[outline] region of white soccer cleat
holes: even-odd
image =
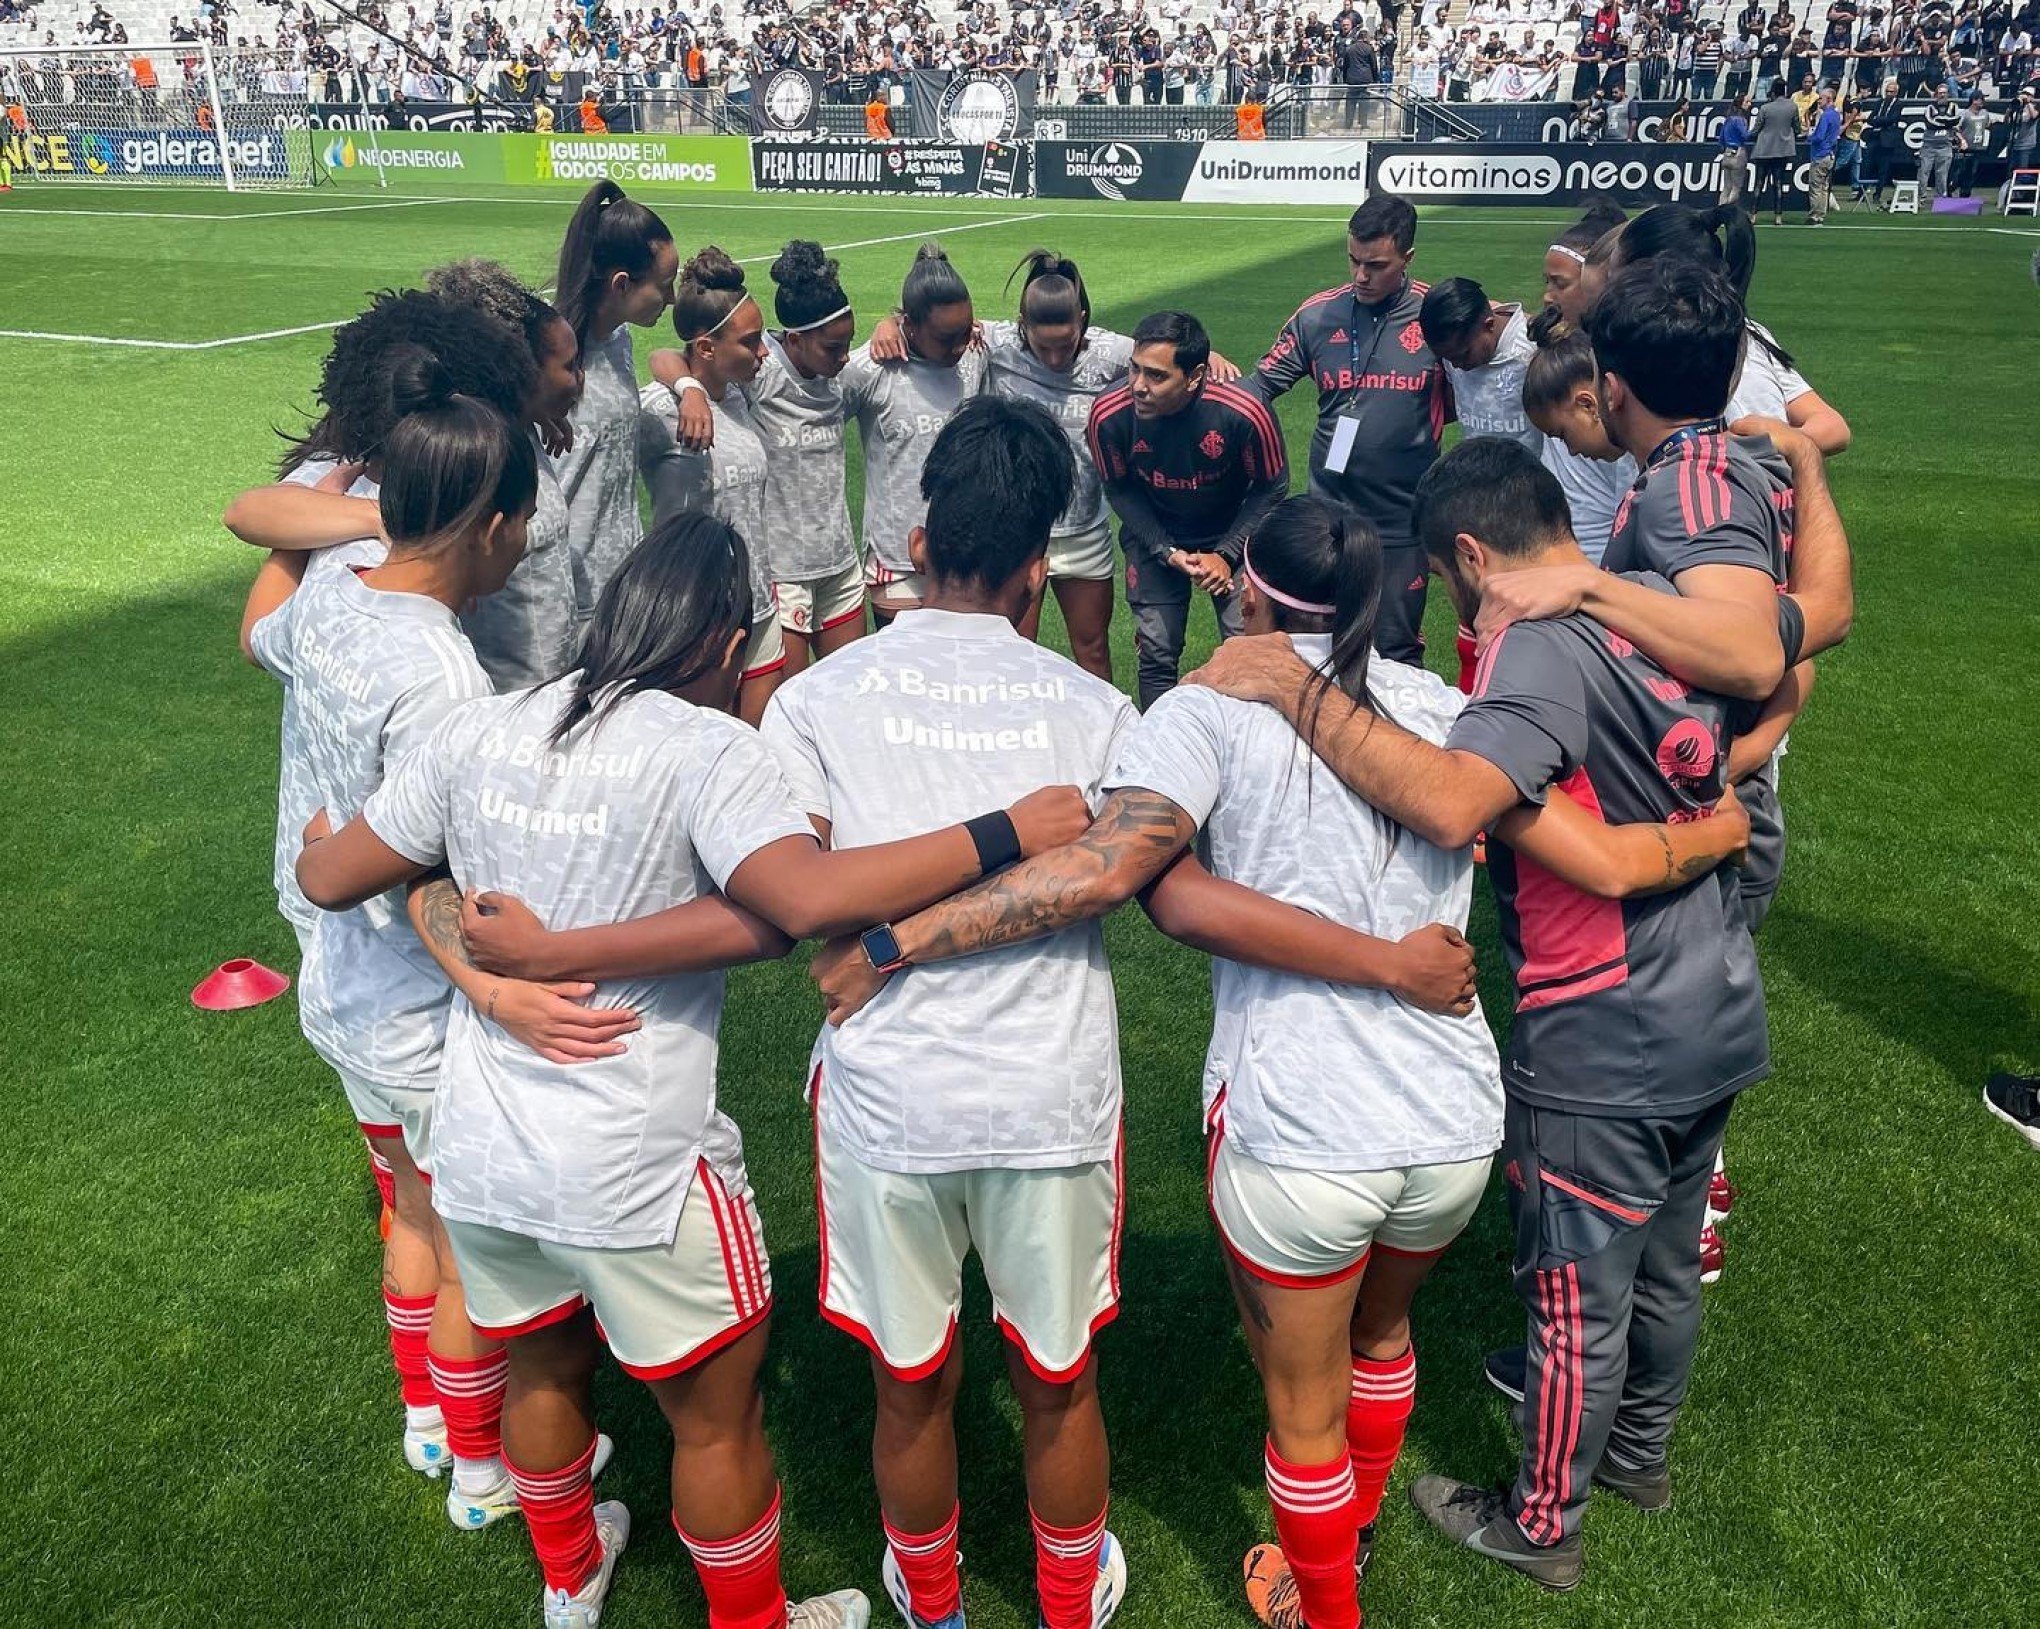
[[[435,1480],[444,1474],[453,1463],[442,1420],[434,1424],[413,1426],[407,1422],[403,1434],[403,1454],[408,1467]]]
[[[453,1526],[464,1531],[478,1531],[507,1516],[519,1514],[520,1507],[513,1480],[505,1469],[496,1484],[479,1493],[464,1492],[457,1484],[450,1486],[447,1498],[447,1514]],[[598,1434],[590,1473],[591,1479],[598,1478],[614,1456],[614,1442],[605,1434]]]
[[[1128,1586],[1128,1571],[1123,1549],[1109,1529],[1104,1535],[1099,1554],[1097,1583],[1094,1587],[1092,1629],[1103,1629],[1113,1620],[1123,1601]]]
[[[942,1620],[931,1622],[917,1618],[912,1610],[910,1593],[894,1552],[888,1543],[882,1557],[881,1578],[888,1597],[897,1610],[906,1629],[965,1629],[965,1619],[960,1603],[958,1610]],[[961,1557],[959,1553],[958,1565],[961,1570]]]
[[[631,1523],[627,1507],[621,1501],[607,1501],[594,1506],[594,1516],[603,1558],[597,1572],[573,1595],[562,1589],[545,1591],[543,1598],[543,1629],[597,1629],[619,1556],[627,1546]]]
[[[789,1605],[785,1621],[786,1629],[867,1629],[870,1619],[870,1603],[862,1592],[854,1589],[844,1589]]]

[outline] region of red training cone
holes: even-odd
[[[260,1005],[280,996],[289,988],[290,978],[247,958],[234,958],[223,963],[193,989],[191,999],[194,1005],[205,1011],[229,1011]]]

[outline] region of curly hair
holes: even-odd
[[[531,367],[531,379],[535,381],[540,359],[546,352],[546,329],[563,318],[557,310],[497,261],[471,256],[430,270],[426,274],[427,291],[464,305],[473,306],[514,330],[522,339]]]
[[[376,292],[365,312],[336,331],[315,396],[322,413],[300,438],[279,431],[291,445],[279,464],[284,476],[313,459],[366,463],[379,458],[386,438],[400,416],[392,382],[401,366],[423,354],[443,365],[458,391],[495,407],[514,423],[522,420],[522,404],[533,377],[532,365],[516,331],[480,307],[419,290]]]

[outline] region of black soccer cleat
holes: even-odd
[[[1478,1486],[1447,1477],[1431,1475],[1418,1478],[1410,1490],[1411,1501],[1430,1523],[1455,1543],[1517,1571],[1550,1591],[1563,1592],[1576,1588],[1584,1572],[1584,1547],[1577,1533],[1551,1546],[1538,1546],[1526,1538],[1508,1509],[1506,1490]]]
[[[2035,1148],[2040,1148],[2040,1076],[2000,1073],[1991,1077],[1983,1092],[1985,1106],[1993,1116],[2012,1126]]]

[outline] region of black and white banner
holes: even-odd
[[[751,143],[753,178],[757,191],[797,191],[923,195],[1025,197],[1033,194],[1032,148],[1028,143],[989,143],[972,145],[926,141],[850,141],[755,139]]]
[[[529,107],[511,105],[422,102],[386,103],[312,102],[300,113],[279,114],[274,121],[276,127],[340,131],[396,130],[405,131],[509,131],[530,129],[532,121]]]
[[[1666,203],[1711,204],[1720,190],[1719,150],[1710,146],[1651,143],[1545,144],[1474,143],[1468,144],[1425,143],[1421,144],[1374,144],[1368,165],[1370,190],[1388,191],[1416,203],[1581,206],[1594,197],[1612,198],[1628,207]],[[1805,200],[1806,165],[1799,160],[1791,171],[1786,207],[1802,207]],[[1753,168],[1745,187],[1756,185]]]
[[[817,130],[824,83],[821,73],[799,67],[783,67],[767,72],[755,86],[751,106],[752,134],[756,136],[811,135]]]
[[[1199,142],[1109,140],[1090,142],[1036,142],[1036,189],[1042,197],[1250,203],[1318,203],[1357,206],[1367,195],[1367,144],[1359,141],[1258,141],[1210,140]]]
[[[908,75],[909,128],[922,133],[934,133],[935,139],[969,146],[1010,143],[1033,135],[1039,80],[1033,69],[1017,73],[989,72],[955,73],[939,70],[915,70]]]

